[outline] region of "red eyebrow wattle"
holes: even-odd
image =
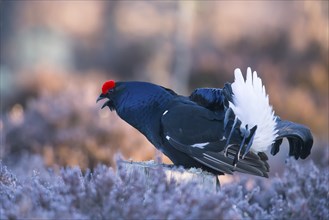
[[[115,86],[115,82],[114,80],[110,80],[108,81],[107,81],[103,84],[102,89],[102,94],[106,94],[109,90],[114,88]]]

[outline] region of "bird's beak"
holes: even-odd
[[[103,94],[99,94],[101,95],[97,98],[96,103],[101,100],[107,97],[106,96],[106,95],[102,93]]]
[[[107,95],[102,93],[97,99],[96,102],[97,104],[97,102],[106,98],[109,98],[106,96]],[[110,106],[110,102],[112,101],[109,100],[107,101],[102,105],[101,109],[102,109],[107,106]]]

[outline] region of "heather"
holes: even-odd
[[[305,161],[290,159],[283,153],[270,158],[271,171],[269,179],[246,175],[227,175],[223,178],[231,177],[230,181],[223,182],[219,191],[215,192],[203,187],[197,186],[195,182],[182,182],[166,179],[162,168],[151,170],[148,179],[136,173],[128,173],[121,165],[121,160],[115,161],[113,146],[120,146],[126,158],[130,152],[124,145],[134,146],[132,142],[120,142],[120,137],[133,141],[134,137],[130,137],[124,133],[116,137],[123,128],[116,124],[107,123],[96,108],[92,85],[85,82],[86,88],[81,94],[76,88],[62,90],[56,94],[42,94],[37,98],[27,102],[24,110],[16,106],[2,117],[4,141],[1,149],[3,157],[1,163],[0,177],[1,185],[1,217],[5,219],[37,218],[48,219],[62,219],[66,218],[79,219],[220,219],[315,219],[325,219],[328,214],[328,174],[328,149],[317,140],[310,157]],[[107,120],[115,121],[117,116],[113,113]],[[82,94],[89,98],[81,100],[76,98]],[[288,150],[288,145],[283,144],[281,151]],[[75,161],[79,166],[73,165]]]
[[[210,192],[203,188],[198,187],[192,182],[179,183],[173,180],[167,180],[161,167],[150,171],[151,177],[146,186],[144,177],[135,173],[127,173],[120,165],[118,160],[116,169],[103,165],[97,165],[95,169],[82,172],[80,168],[62,168],[57,172],[51,169],[46,169],[39,164],[39,170],[34,170],[29,174],[18,176],[10,170],[1,162],[0,167],[0,207],[2,219],[20,219],[24,218],[59,219],[69,218],[74,219],[326,219],[329,214],[328,173],[327,168],[321,168],[310,162],[302,165],[290,158],[284,173],[280,176],[273,177],[269,180],[248,178],[244,177],[236,178],[229,184],[225,184],[216,192]],[[38,159],[34,157],[34,163],[41,163]]]

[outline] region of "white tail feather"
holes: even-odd
[[[269,99],[261,80],[257,75],[256,71],[252,72],[250,66],[247,70],[246,82],[245,81],[240,69],[235,69],[234,73],[235,77],[235,81],[231,85],[233,93],[233,103],[229,103],[230,107],[241,122],[241,127],[243,130],[247,124],[249,129],[257,125],[257,128],[253,142],[253,143],[250,149],[255,152],[262,152],[268,150],[268,149],[274,141],[277,135],[276,125],[274,113],[271,106],[269,104]]]

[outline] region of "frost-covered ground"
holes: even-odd
[[[10,170],[0,161],[0,202],[1,219],[24,219],[28,218],[49,219],[327,219],[329,215],[328,167],[318,167],[311,162],[301,163],[292,159],[287,161],[286,168],[282,176],[266,178],[236,178],[232,183],[223,185],[220,191],[211,193],[207,190],[198,187],[192,182],[178,184],[174,181],[167,181],[162,168],[151,171],[148,185],[146,187],[144,177],[136,174],[128,174],[120,165],[120,160],[116,170],[104,165],[99,165],[92,171],[83,172],[78,168],[61,168],[58,172],[45,168],[36,159],[26,158],[25,163],[39,164],[38,168],[31,173],[23,167],[14,171]]]

